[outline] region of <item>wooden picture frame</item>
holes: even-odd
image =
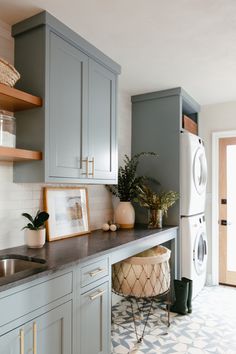
[[[49,214],[49,218],[46,223],[47,237],[47,241],[52,241],[90,233],[89,224],[89,216],[88,195],[87,188],[83,187],[44,187],[44,205],[45,209]]]

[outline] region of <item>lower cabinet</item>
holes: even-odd
[[[28,353],[37,354],[72,354],[72,303],[70,301],[62,305],[61,305],[54,309],[15,329],[0,337],[0,354],[24,354]]]
[[[17,328],[4,335],[0,337],[0,353],[9,354],[24,354],[24,343],[26,340],[24,332],[24,327],[20,327],[22,328]]]
[[[81,295],[80,302],[80,310],[79,314],[80,322],[80,329],[81,333],[80,338],[80,354],[110,354],[110,311],[109,288],[109,281],[106,282]]]
[[[0,293],[0,354],[110,354],[111,348],[111,283],[108,257],[95,259],[82,265],[76,266],[65,273],[57,272],[51,276],[33,281],[5,292]]]
[[[71,301],[70,301],[39,317],[35,322],[37,329],[36,328],[37,336],[37,351],[33,354],[72,354],[72,305]]]

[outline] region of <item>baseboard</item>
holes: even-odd
[[[206,277],[206,281],[205,285],[208,286],[212,286],[217,284],[213,284],[212,274],[211,273],[207,273]]]

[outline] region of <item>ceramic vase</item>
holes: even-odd
[[[42,229],[34,230],[26,229],[25,232],[26,243],[29,248],[41,248],[44,246],[46,237],[46,229],[44,228]]]
[[[127,202],[121,201],[118,205],[116,209],[114,214],[115,222],[119,224],[121,229],[131,229],[134,227],[135,219],[135,212],[131,202]]]
[[[163,213],[161,209],[149,209],[148,226],[148,228],[162,228],[162,223]]]

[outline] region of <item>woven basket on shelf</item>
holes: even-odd
[[[0,83],[4,84],[8,86],[13,87],[18,80],[20,79],[20,75],[16,69],[10,64],[6,61],[4,59],[0,58]]]
[[[138,298],[149,297],[160,295],[168,291],[170,287],[170,273],[169,262],[171,251],[165,247],[161,246],[157,246],[134,257],[129,258],[113,265],[112,274],[112,285],[113,291],[123,296],[133,296]]]

